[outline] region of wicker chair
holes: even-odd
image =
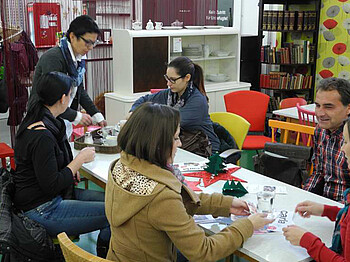
[[[111,260],[107,260],[94,255],[82,249],[72,242],[65,232],[63,232],[57,235],[57,237],[63,254],[66,261],[67,262],[112,262]]]

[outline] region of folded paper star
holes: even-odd
[[[185,180],[185,182],[189,188],[190,188],[194,191],[202,191],[202,189],[201,189],[198,187],[197,187],[200,183],[199,179],[198,181],[189,181]]]
[[[219,180],[233,180],[243,182],[247,182],[244,180],[231,175],[234,172],[240,169],[240,167],[234,167],[232,168],[228,168],[224,170],[224,173],[220,173],[216,176],[213,177],[212,174],[206,171],[195,172],[185,173],[182,175],[186,176],[202,178],[203,180],[204,187],[206,187],[214,183]]]
[[[248,193],[248,192],[239,181],[235,182],[236,181],[231,181],[227,180],[222,189],[223,195],[228,195],[232,196],[241,197]]]

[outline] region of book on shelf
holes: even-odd
[[[263,17],[262,30],[267,30],[268,15],[268,11],[263,11]]]
[[[289,11],[289,25],[288,30],[294,30],[295,20],[295,13],[297,12],[293,11]]]
[[[304,11],[303,24],[303,30],[307,30],[309,29],[308,25],[309,27],[309,11]]]
[[[283,22],[284,18],[283,16],[284,12],[282,11],[278,11],[277,22],[277,30],[283,30]]]
[[[271,11],[272,13],[271,28],[271,30],[277,30],[278,15],[278,11]]]
[[[317,15],[316,11],[310,11],[309,16],[309,30],[315,30],[316,28],[316,24],[317,20],[316,22]],[[311,16],[311,20],[310,22],[310,18]]]
[[[303,31],[303,21],[304,11],[298,11],[297,27],[297,30],[301,31],[302,29]]]
[[[261,46],[260,61],[264,63],[279,64],[305,64],[314,63],[314,49],[315,51],[314,45],[309,42],[311,41],[305,40],[294,40],[294,42],[284,42],[281,48],[272,47],[269,45]]]
[[[311,86],[313,77],[309,75],[304,75],[299,73],[293,74],[288,73],[286,72],[272,71],[268,74],[261,74],[260,77],[260,88],[281,89],[295,90],[300,89],[311,89]]]
[[[267,10],[263,12],[262,30],[296,30],[300,31],[307,30],[315,30],[316,26],[316,11],[287,11],[289,10],[281,11],[277,11]]]
[[[289,11],[284,11],[283,27],[283,30],[287,30],[289,29],[288,25],[289,27]]]
[[[315,54],[316,56],[315,51],[315,45],[311,44],[310,44],[309,49],[309,62],[311,63],[315,63]]]
[[[272,15],[273,11],[267,11],[267,26],[266,30],[272,30]]]

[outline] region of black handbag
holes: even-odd
[[[180,139],[182,144],[181,148],[188,151],[206,158],[210,156],[211,156],[212,152],[211,144],[208,138],[208,137],[203,131],[199,130],[194,130],[190,131],[182,129],[180,131]]]
[[[0,212],[0,253],[3,254],[2,261],[17,262],[28,261],[37,262],[52,261],[56,262],[64,260],[61,250],[53,244],[52,240],[45,228],[40,224],[24,216],[22,212],[17,211],[13,205],[12,200],[15,188],[12,180],[12,176],[9,171],[3,168],[0,168],[0,201],[1,205]],[[12,169],[11,172],[15,172]]]
[[[290,144],[278,143],[266,143],[264,148],[264,152],[260,153],[253,157],[254,161],[254,171],[264,175],[283,182],[300,188],[303,183],[308,177],[308,170],[312,154],[312,148],[304,146],[298,146]]]

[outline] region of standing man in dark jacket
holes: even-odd
[[[35,70],[33,84],[33,91],[28,104],[30,104],[37,100],[36,89],[37,82],[41,75],[54,71],[65,73],[73,78],[74,82],[74,87],[70,102],[70,106],[61,116],[65,119],[74,124],[81,124],[85,126],[92,124],[97,124],[101,126],[105,126],[106,122],[103,116],[98,110],[84,89],[83,80],[85,72],[85,60],[82,58],[97,45],[97,38],[100,31],[97,25],[92,18],[86,15],[82,15],[74,19],[71,23],[67,32],[66,37],[62,38],[59,45],[50,49],[41,56]],[[77,111],[79,104],[85,109],[86,113],[82,113]]]

